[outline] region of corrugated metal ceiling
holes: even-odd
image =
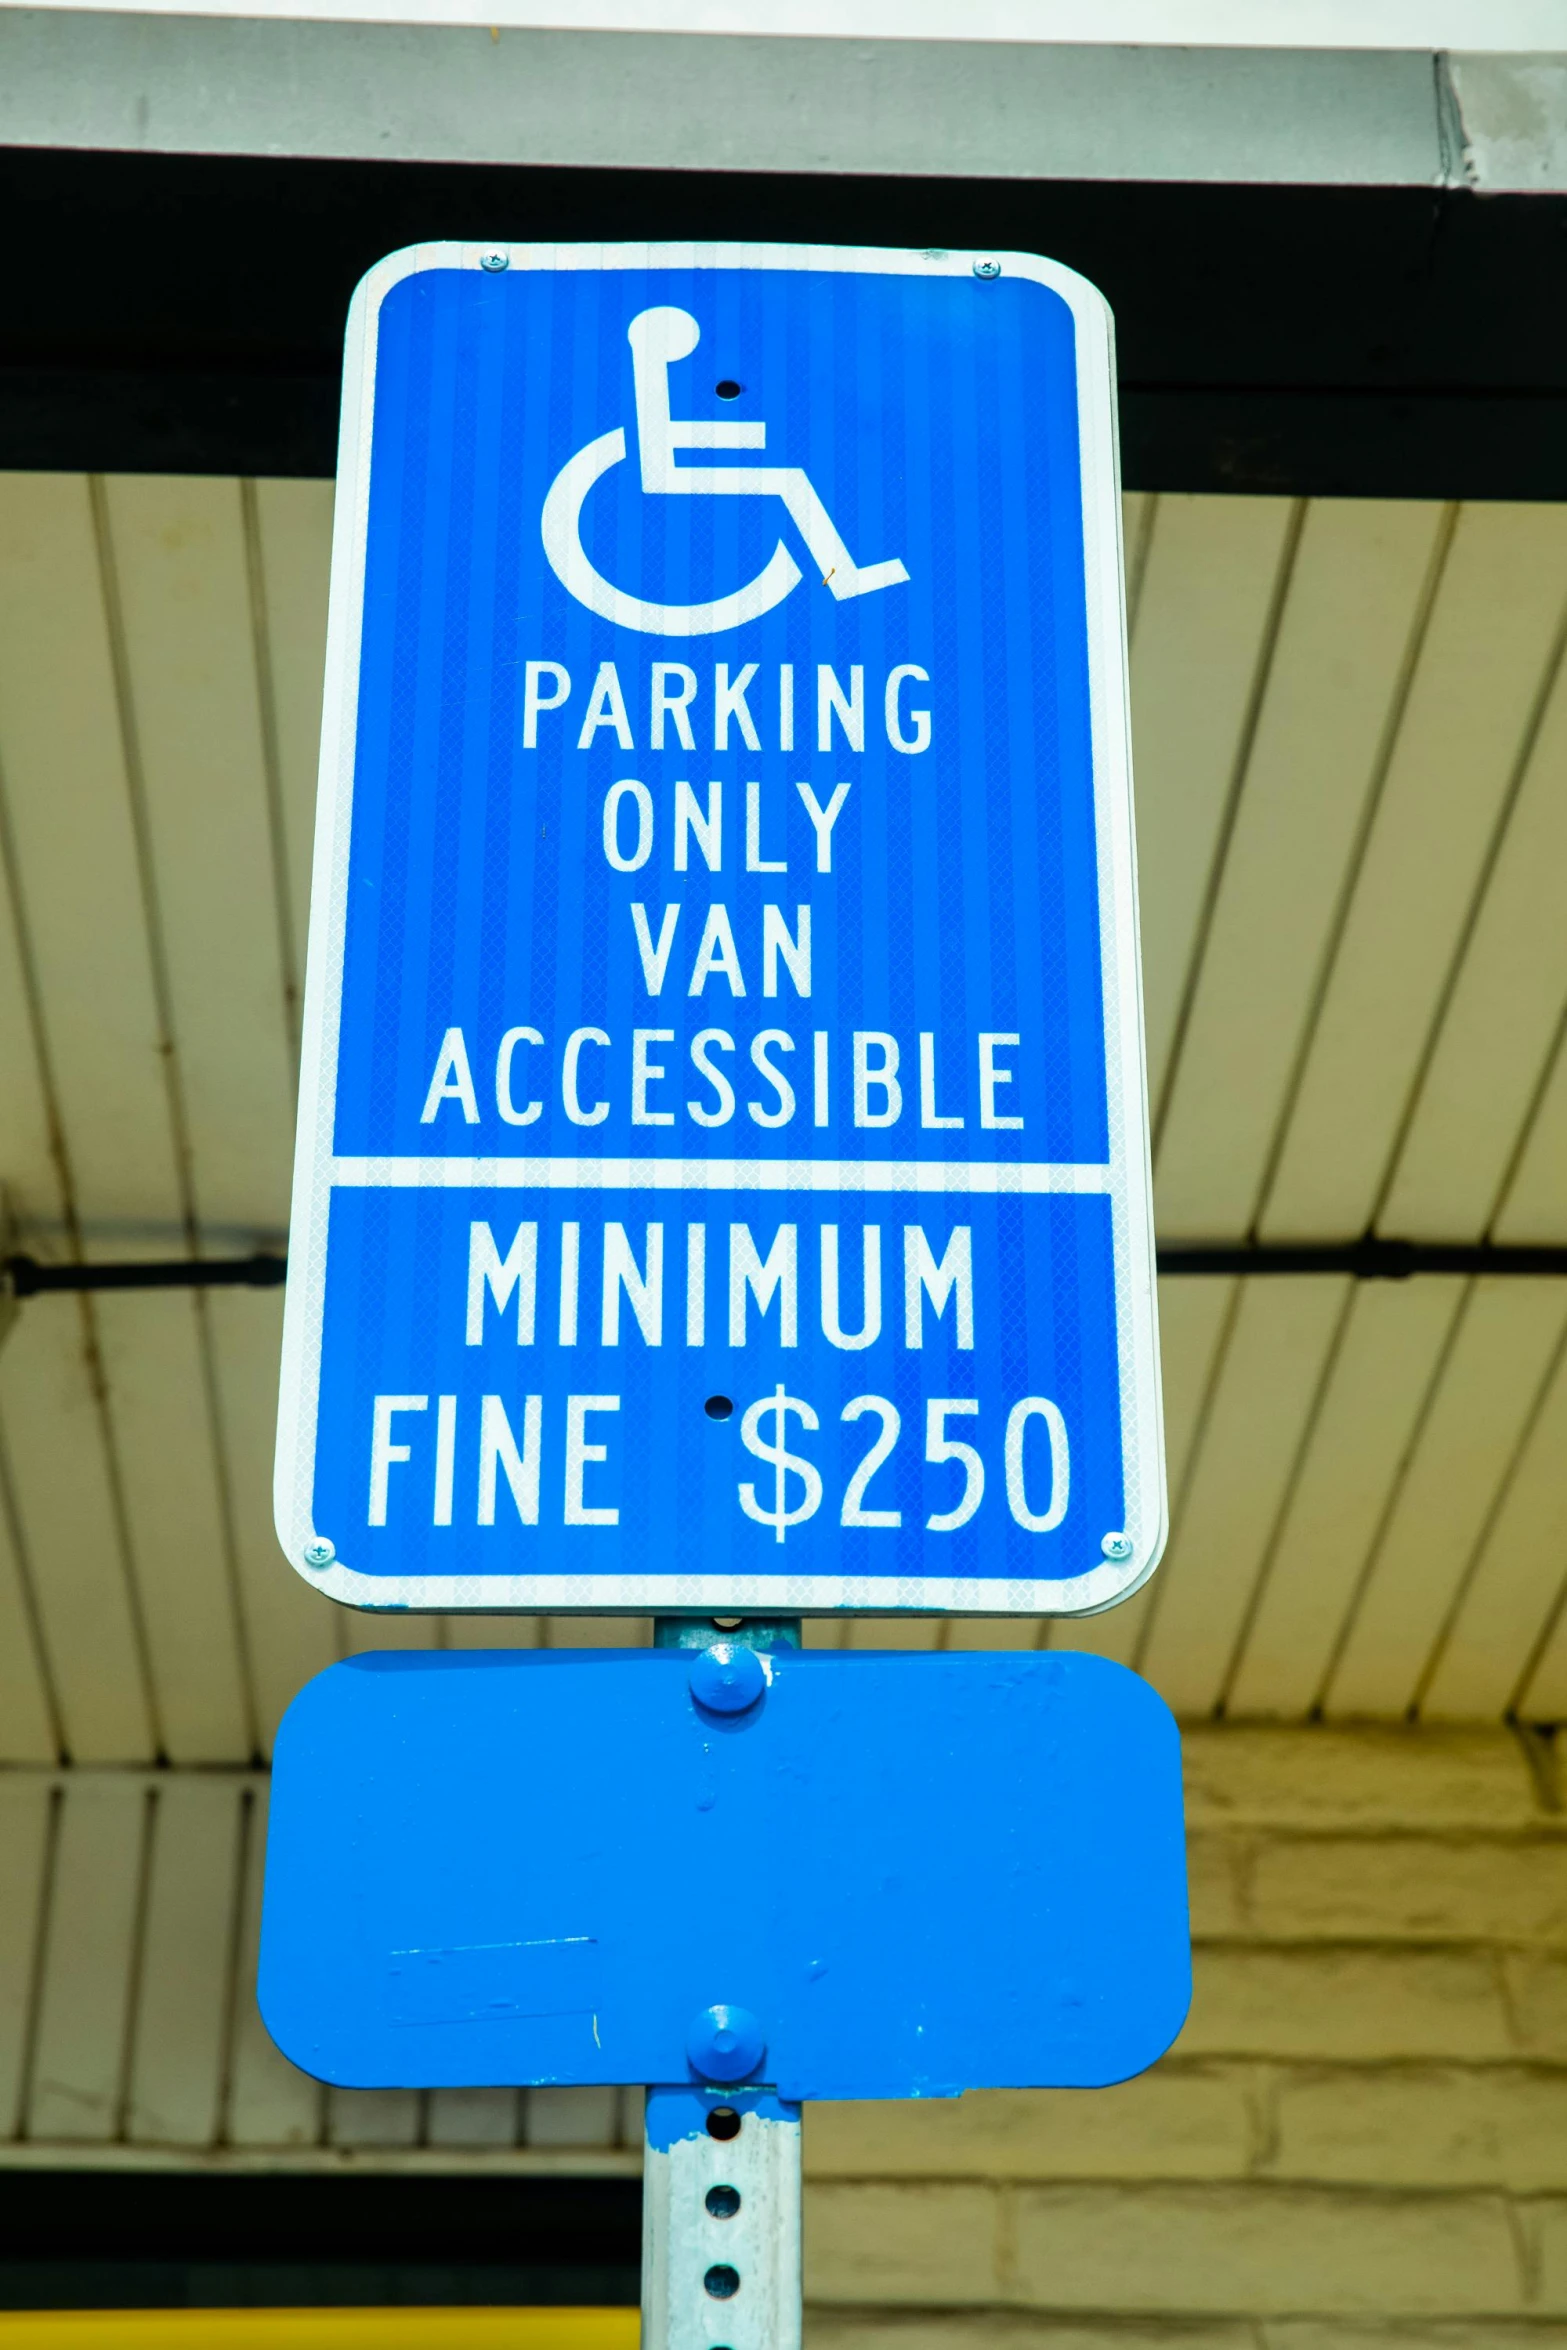
[[[1149,496],[1127,500],[1144,932],[1160,1232],[1165,1239],[1343,1239],[1367,1230],[1426,1239],[1567,1242],[1567,927],[1559,913],[1567,834],[1567,508]],[[323,484],[0,474],[0,1165],[25,1245],[40,1254],[224,1253],[283,1238],[331,495]],[[1185,1714],[1478,1717],[1567,1714],[1567,1634],[1556,1631],[1567,1564],[1567,1281],[1430,1276],[1399,1283],[1177,1276],[1162,1283],[1175,1537],[1148,1596],[1065,1637],[1135,1660]],[[289,1574],[270,1535],[267,1489],[279,1311],[275,1293],[35,1298],[0,1353],[0,1760],[243,1764],[261,1753],[292,1690],[347,1646],[533,1639],[531,1623],[389,1624],[337,1613]],[[853,1643],[1063,1639],[1039,1626],[851,1625]]]

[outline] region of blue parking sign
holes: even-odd
[[[1165,1527],[1108,310],[1084,280],[1039,258],[742,246],[428,247],[381,262],[357,292],[349,327],[276,1492],[282,1546],[317,1588],[362,1607],[464,1610],[1096,1612],[1153,1571]]]

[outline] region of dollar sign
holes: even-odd
[[[788,1395],[780,1383],[772,1396],[762,1398],[748,1408],[741,1422],[741,1435],[746,1448],[760,1460],[772,1463],[774,1471],[774,1496],[771,1510],[759,1504],[754,1483],[744,1481],[738,1486],[742,1510],[756,1522],[774,1527],[776,1542],[783,1543],[788,1528],[812,1516],[822,1503],[823,1487],[821,1476],[810,1461],[785,1450],[788,1413],[798,1414],[805,1429],[813,1431],[819,1427],[818,1416],[808,1403]],[[785,1508],[787,1477],[792,1472],[801,1478],[804,1490],[799,1505],[792,1509]],[[763,1418],[770,1413],[774,1422],[772,1443],[764,1441],[761,1432]]]

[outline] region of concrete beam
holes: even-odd
[[[1357,187],[1567,188],[1567,60],[1366,49],[1109,47],[986,39],[872,39],[381,23],[5,7],[0,13],[0,143],[22,147],[608,168]]]

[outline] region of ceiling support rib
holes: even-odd
[[[1567,1245],[1495,1245],[1488,1243],[1415,1242],[1370,1235],[1351,1241],[1327,1243],[1173,1243],[1157,1248],[1160,1273],[1181,1276],[1347,1275],[1358,1280],[1401,1280],[1420,1275],[1567,1277]],[[0,1295],[18,1299],[44,1293],[227,1286],[278,1287],[286,1280],[287,1259],[265,1251],[234,1258],[183,1258],[95,1263],[44,1263],[23,1253],[0,1260]]]

